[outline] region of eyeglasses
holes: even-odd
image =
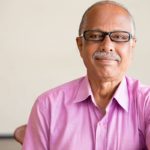
[[[132,34],[126,31],[117,31],[109,32],[105,32],[98,30],[87,30],[79,37],[85,37],[83,38],[87,41],[103,41],[107,35],[108,35],[111,40],[111,41],[118,42],[127,42],[131,39],[133,38]]]

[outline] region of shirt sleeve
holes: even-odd
[[[146,130],[145,128],[146,134],[146,145],[148,150],[150,150],[150,94],[149,94],[146,101],[145,106],[145,112],[146,120],[145,118],[146,122]]]
[[[49,106],[45,99],[38,99],[33,106],[29,119],[27,126],[27,127],[23,144],[22,150],[50,150],[49,147],[49,135],[50,117],[50,113]]]

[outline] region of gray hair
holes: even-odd
[[[118,6],[125,10],[129,16],[133,25],[134,31],[135,32],[136,31],[135,22],[132,15],[131,14],[128,9],[121,4],[117,2],[109,0],[102,0],[104,1],[99,1],[95,3],[87,9],[84,13],[82,17],[82,19],[79,26],[79,31],[78,32],[79,36],[82,34],[83,30],[84,27],[83,27],[85,23],[85,18],[86,18],[89,11],[94,7],[98,5],[110,4],[113,5]]]

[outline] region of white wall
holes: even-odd
[[[75,41],[78,31],[78,26],[82,15],[86,8],[93,3],[97,1],[93,0],[62,0],[64,1],[50,0],[0,0],[0,123],[0,134],[12,133],[16,127],[27,122],[28,117],[32,106],[37,96],[46,90],[62,83],[73,79],[85,74],[85,70],[79,55],[78,52]],[[150,2],[147,0],[118,0],[118,2],[124,3],[131,11],[135,19],[137,26],[138,40],[133,64],[129,71],[130,75],[140,79],[143,83],[150,84],[150,71],[149,67],[150,61],[150,47],[149,42],[150,28],[150,21],[149,17],[150,11]]]

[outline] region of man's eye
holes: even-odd
[[[97,34],[93,34],[89,35],[89,38],[94,39],[101,39],[103,37],[101,35]]]
[[[110,36],[114,39],[119,39],[117,40],[121,39],[125,40],[128,39],[128,35],[121,34],[118,34]]]

